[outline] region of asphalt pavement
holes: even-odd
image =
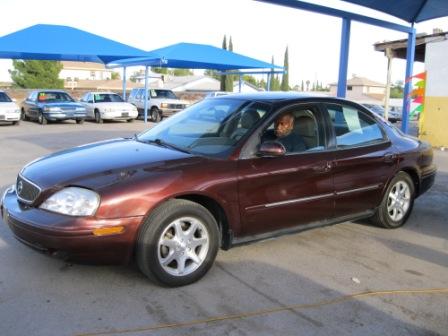
[[[448,288],[448,153],[435,149],[435,158],[439,168],[435,186],[415,202],[414,211],[404,228],[393,230],[380,229],[363,222],[339,224],[219,252],[215,265],[203,279],[192,285],[174,289],[157,286],[143,276],[134,264],[126,266],[92,266],[67,263],[38,253],[17,241],[7,226],[0,219],[0,336],[126,335],[407,335],[448,335],[448,292],[414,292],[419,290]],[[140,121],[132,123],[108,122],[101,125],[87,122],[80,126],[72,122],[42,126],[31,122],[23,122],[18,126],[0,126],[0,191],[12,184],[23,165],[36,158],[60,149],[111,138],[130,136],[151,126]],[[353,293],[378,292],[370,294],[352,297]]]

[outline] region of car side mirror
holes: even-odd
[[[276,141],[266,141],[261,144],[258,151],[257,155],[260,156],[274,156],[272,157],[282,156],[286,153],[286,149],[285,148],[280,142]]]

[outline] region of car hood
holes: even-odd
[[[159,98],[152,98],[151,100],[155,101],[159,101],[164,103],[175,104],[184,104],[189,105],[189,102],[183,100],[177,99]]]
[[[44,107],[58,107],[62,109],[67,108],[74,108],[79,107],[84,108],[84,107],[81,103],[73,102],[55,102],[53,103],[39,103],[39,106]]]
[[[118,110],[122,110],[126,109],[127,110],[131,110],[135,109],[135,106],[129,103],[121,102],[107,102],[103,103],[96,103],[95,106],[101,109],[102,108]]]
[[[18,109],[20,109],[19,108],[16,103],[12,102],[3,102],[1,103],[0,104],[0,111],[9,111],[13,110],[14,111]]]
[[[20,174],[43,189],[56,188],[72,185],[85,186],[91,188],[98,188],[122,180],[116,176],[127,176],[129,171],[150,170],[169,165],[172,161],[194,158],[190,154],[159,146],[140,142],[130,139],[116,139],[82,146],[55,153],[36,160],[25,166]]]

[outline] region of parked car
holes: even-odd
[[[414,201],[433,185],[436,172],[431,145],[407,135],[358,104],[345,100],[288,93],[238,94],[203,100],[144,132],[131,138],[114,139],[62,151],[34,161],[25,166],[18,175],[16,184],[7,189],[2,199],[1,209],[4,220],[19,240],[46,252],[73,260],[96,262],[129,262],[134,255],[141,271],[149,277],[170,286],[186,285],[200,279],[211,267],[219,248],[228,249],[236,245],[320,226],[369,217],[372,222],[385,228],[399,228],[410,216]],[[266,139],[266,135],[278,134],[282,120],[287,117],[291,128],[276,140]],[[285,139],[300,139],[300,149],[288,152]]]
[[[112,92],[88,92],[81,98],[81,102],[86,109],[87,119],[94,120],[98,123],[102,123],[105,120],[124,120],[131,122],[138,117],[138,113],[137,109],[134,105],[125,102],[119,95]]]
[[[148,89],[148,100],[147,104],[148,116],[153,122],[159,122],[162,118],[170,116],[186,108],[190,104],[186,101],[180,100],[171,90],[163,89]],[[136,88],[131,90],[131,92],[128,98],[128,102],[136,106],[140,116],[144,116],[144,110],[145,90],[142,88]]]
[[[19,124],[20,120],[20,109],[17,105],[4,91],[0,91],[0,122],[10,122],[14,125],[15,125]]]
[[[388,115],[388,119],[389,121],[394,123],[398,121],[401,121],[402,117],[402,113],[401,108],[395,107],[390,106],[389,109]],[[366,103],[362,103],[362,105],[370,110],[384,118],[385,116],[385,109],[382,105],[376,104]]]
[[[35,120],[43,125],[50,121],[75,120],[77,124],[83,123],[86,116],[86,109],[81,103],[77,103],[69,94],[61,90],[37,90],[30,93],[30,94],[22,104],[21,111],[22,120]]]

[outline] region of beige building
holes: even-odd
[[[112,70],[106,68],[103,64],[87,62],[82,62],[62,61],[63,68],[59,74],[59,78],[63,79],[67,82],[83,80],[107,80],[112,78]]]
[[[351,79],[347,80],[347,86],[346,97],[347,99],[362,103],[374,103],[382,105],[385,96],[386,88],[385,90],[386,85],[369,79],[364,77],[359,77],[355,75]],[[331,83],[330,86],[330,96],[337,96],[337,83]]]

